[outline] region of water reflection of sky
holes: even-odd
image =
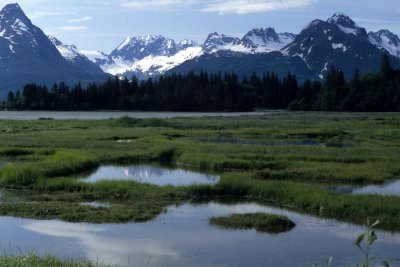
[[[138,165],[136,166],[105,166],[101,167],[88,177],[83,180],[87,182],[96,182],[102,180],[131,180],[143,183],[148,183],[163,186],[167,185],[180,186],[185,186],[195,184],[213,184],[219,182],[219,176],[194,172],[181,169],[169,169],[148,165]]]
[[[370,194],[385,195],[400,196],[400,180],[395,180],[397,181],[393,181],[385,183],[381,185],[369,185],[360,187],[354,186],[338,186],[333,188],[333,190],[340,193],[355,194]]]
[[[284,113],[284,111],[247,112],[208,112],[210,113],[202,112],[140,112],[118,111],[103,111],[99,112],[81,111],[72,111],[68,112],[56,111],[2,111],[0,114],[0,119],[13,120],[37,120],[41,118],[50,118],[58,120],[68,120],[72,119],[83,120],[97,120],[121,118],[121,117],[128,116],[134,118],[160,118],[191,117],[193,118],[198,117],[225,117],[248,116],[255,116],[270,115]]]
[[[251,145],[274,146],[288,146],[292,145],[299,146],[327,147],[332,148],[350,148],[354,146],[350,143],[325,143],[314,140],[308,140],[286,141],[276,141],[272,142],[256,140],[232,138],[218,137],[213,137],[209,138],[194,139],[200,142],[213,143],[226,143],[246,145]],[[182,140],[187,140],[187,138],[182,138]]]
[[[168,212],[159,216],[156,220],[145,223],[113,224],[98,225],[92,224],[75,224],[58,221],[42,221],[7,218],[0,218],[0,226],[2,230],[1,249],[17,248],[14,252],[26,251],[42,253],[50,253],[66,257],[85,257],[91,260],[124,266],[310,266],[314,263],[324,264],[328,257],[333,256],[335,260],[335,266],[346,266],[351,263],[361,263],[361,257],[353,243],[359,233],[366,229],[330,220],[323,220],[313,217],[253,204],[224,205],[215,203],[210,204],[173,206],[168,208]],[[208,219],[213,216],[222,216],[234,213],[248,213],[250,212],[271,212],[286,215],[297,224],[293,231],[277,235],[260,234],[255,231],[245,231],[223,230],[208,224]],[[400,235],[378,231],[378,242],[373,247],[373,254],[385,259],[398,257],[400,249]]]

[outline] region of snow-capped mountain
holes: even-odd
[[[203,45],[203,48],[206,53],[213,53],[226,50],[229,51],[237,51],[240,46],[241,42],[239,38],[235,37],[231,37],[224,34],[219,34],[215,32],[210,34],[209,34]]]
[[[40,28],[36,27],[29,19],[18,4],[8,4],[0,12],[0,94],[4,95],[6,90],[15,89],[21,89],[23,85],[29,82],[35,82],[50,85],[56,82],[64,81],[67,83],[72,83],[99,80],[107,77],[98,67],[93,67],[99,71],[88,72],[86,68],[81,68],[67,61],[60,53],[56,47],[43,32]]]
[[[169,70],[173,68],[178,66],[184,62],[198,57],[203,53],[202,48],[198,46],[193,47],[188,47],[179,51],[175,55],[169,56],[153,56],[151,55],[145,58],[134,63],[128,68],[126,70],[124,74],[125,76],[134,75],[140,79],[144,79],[153,76],[158,76],[163,74]]]
[[[370,42],[367,32],[347,16],[343,14],[335,14],[326,21],[319,20],[315,20],[299,34],[293,42],[282,50],[288,57],[299,57],[307,64],[308,68],[316,72],[320,78],[323,78],[331,66],[339,67],[343,69],[345,74],[350,78],[355,69],[358,68],[362,74],[372,71],[377,71],[379,68],[379,63],[382,57],[383,52]]]
[[[340,30],[346,34],[350,34],[363,38],[367,37],[367,33],[365,29],[357,25],[350,17],[345,14],[341,13],[336,13],[330,18],[326,21],[330,24],[336,25]]]
[[[21,55],[21,53],[27,54],[28,53],[33,53],[39,56],[45,55],[55,57],[60,56],[56,48],[52,45],[42,31],[31,23],[28,17],[24,13],[18,4],[8,4],[0,12],[0,52],[2,59],[7,58],[11,58],[13,54],[16,56]]]
[[[148,36],[130,37],[126,38],[116,49],[111,52],[111,57],[116,58],[120,58],[126,61],[131,61],[129,62],[140,60],[151,55],[154,56],[170,56],[176,54],[178,51],[175,41],[171,39],[164,37],[160,35],[146,35]]]
[[[127,38],[109,54],[96,51],[83,51],[72,45],[66,45],[54,37],[47,37],[41,29],[35,26],[24,13],[18,4],[8,4],[0,12],[0,93],[3,97],[7,89],[19,89],[28,82],[51,85],[56,82],[64,81],[71,84],[79,82],[84,83],[103,80],[110,77],[103,72],[115,75],[135,75],[141,79],[173,72],[185,73],[193,70],[197,71],[204,70],[211,72],[233,71],[243,76],[255,73],[261,74],[267,71],[274,72],[284,75],[289,71],[302,79],[323,78],[331,66],[342,68],[349,77],[357,67],[362,74],[379,70],[379,63],[384,53],[390,53],[392,64],[396,67],[400,67],[400,37],[387,30],[367,33],[366,29],[358,25],[349,17],[344,14],[335,14],[327,20],[314,20],[297,35],[289,33],[278,33],[272,28],[259,28],[251,30],[241,38],[215,33],[209,34],[204,43],[200,44],[187,39],[177,43],[172,39],[157,35],[151,35]]]
[[[203,46],[205,53],[216,53],[222,51],[229,51],[234,52],[251,54],[260,53],[268,53],[274,51],[278,51],[290,43],[295,39],[296,35],[289,33],[276,33],[273,28],[258,28],[250,31],[241,39],[235,37],[231,37],[224,34],[212,33],[208,36]]]
[[[249,52],[256,53],[264,53],[274,51],[278,51],[289,44],[295,39],[296,35],[289,33],[278,33],[272,28],[268,28],[264,29],[259,27],[258,29],[254,29],[250,31],[241,39],[241,43],[245,48],[249,49]]]
[[[126,38],[121,44],[108,55],[102,52],[94,51],[79,51],[99,66],[104,71],[113,75],[119,75],[128,76],[135,75],[139,78],[146,78],[160,75],[188,60],[194,59],[204,54],[217,54],[224,51],[224,56],[242,54],[266,53],[274,51],[278,51],[289,43],[294,40],[295,35],[290,33],[281,33],[277,34],[273,28],[266,29],[255,29],[246,34],[242,39],[235,37],[231,37],[224,34],[210,33],[202,46],[191,40],[186,39],[178,43],[171,39],[158,35],[152,35]]]
[[[190,47],[198,47],[199,45],[195,41],[187,39],[180,41],[177,45],[178,52],[179,51],[184,50]]]
[[[368,33],[370,42],[378,47],[383,50],[389,52],[389,54],[395,56],[395,57],[400,58],[400,39],[397,35],[393,33],[388,30],[381,30],[377,32],[372,32],[372,31]]]
[[[176,44],[174,40],[158,35],[147,35],[149,36],[130,37],[126,38],[121,44],[108,55],[102,52],[96,51],[79,51],[99,66],[103,71],[115,75],[119,75],[128,76],[135,75],[139,78],[147,78],[151,76],[157,76],[189,59],[199,56],[202,51],[201,47],[194,41],[186,39]]]
[[[331,66],[342,69],[349,80],[357,67],[362,74],[379,71],[381,59],[384,53],[397,54],[399,41],[398,37],[383,31],[379,33],[368,35],[366,30],[358,25],[347,15],[338,13],[325,21],[317,19],[311,22],[299,35],[287,34],[278,34],[272,29],[256,29],[251,31],[239,42],[235,39],[227,39],[215,34],[211,36],[211,40],[216,40],[212,49],[225,49],[225,52],[205,53],[195,59],[187,61],[168,72],[186,73],[190,71],[206,70],[210,72],[234,72],[243,76],[248,76],[254,73],[261,74],[267,71],[277,73],[281,75],[286,75],[288,71],[300,78],[300,80],[318,78],[323,79]],[[400,67],[400,60],[395,57],[391,57],[393,66]]]
[[[64,58],[69,62],[75,66],[89,73],[98,73],[102,72],[102,71],[98,65],[94,63],[89,59],[74,45],[66,45],[56,38],[52,36],[48,36],[49,40],[55,45],[57,49]]]

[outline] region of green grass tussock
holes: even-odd
[[[376,195],[344,195],[337,193],[327,191],[316,184],[306,184],[297,182],[285,181],[261,181],[253,180],[250,174],[246,173],[239,174],[235,173],[230,173],[222,176],[220,183],[214,186],[194,186],[190,188],[191,194],[195,195],[200,198],[222,198],[256,200],[260,200],[272,204],[278,204],[295,211],[310,213],[319,216],[329,218],[334,218],[359,224],[365,223],[368,219],[382,221],[380,227],[387,230],[396,229],[400,229],[400,222],[398,219],[400,215],[400,197],[388,197]]]

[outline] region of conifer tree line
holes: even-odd
[[[92,83],[84,88],[79,84],[69,87],[64,83],[54,84],[51,88],[33,83],[25,85],[21,91],[9,92],[7,100],[2,102],[2,108],[10,110],[131,110],[154,111],[250,111],[258,108],[273,109],[344,111],[400,111],[400,70],[393,70],[389,58],[386,54],[382,59],[380,72],[362,77],[356,69],[351,81],[346,82],[343,70],[332,67],[328,72],[324,82],[307,80],[300,84],[294,75],[289,74],[281,80],[275,73],[266,73],[260,76],[254,74],[246,78],[239,78],[235,73],[215,74],[209,74],[203,71],[197,74],[191,72],[185,75],[176,74],[140,81],[134,77],[130,80],[114,77],[102,84]]]

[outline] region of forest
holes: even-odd
[[[140,81],[135,77],[131,79],[115,77],[101,84],[93,83],[84,88],[80,83],[70,87],[62,82],[49,87],[33,83],[27,84],[20,90],[9,92],[6,100],[1,103],[1,109],[6,110],[129,110],[154,111],[250,111],[258,109],[277,109],[331,111],[346,111],[381,112],[400,111],[400,70],[393,69],[389,58],[386,54],[381,61],[381,69],[379,73],[370,73],[362,77],[357,69],[354,71],[353,78],[346,82],[344,72],[339,68],[331,67],[323,82],[307,80],[301,83],[289,72],[286,77],[280,78],[274,73],[266,73],[261,76],[254,74],[249,77],[240,78],[235,73],[209,74],[204,71],[198,73],[176,74]]]

